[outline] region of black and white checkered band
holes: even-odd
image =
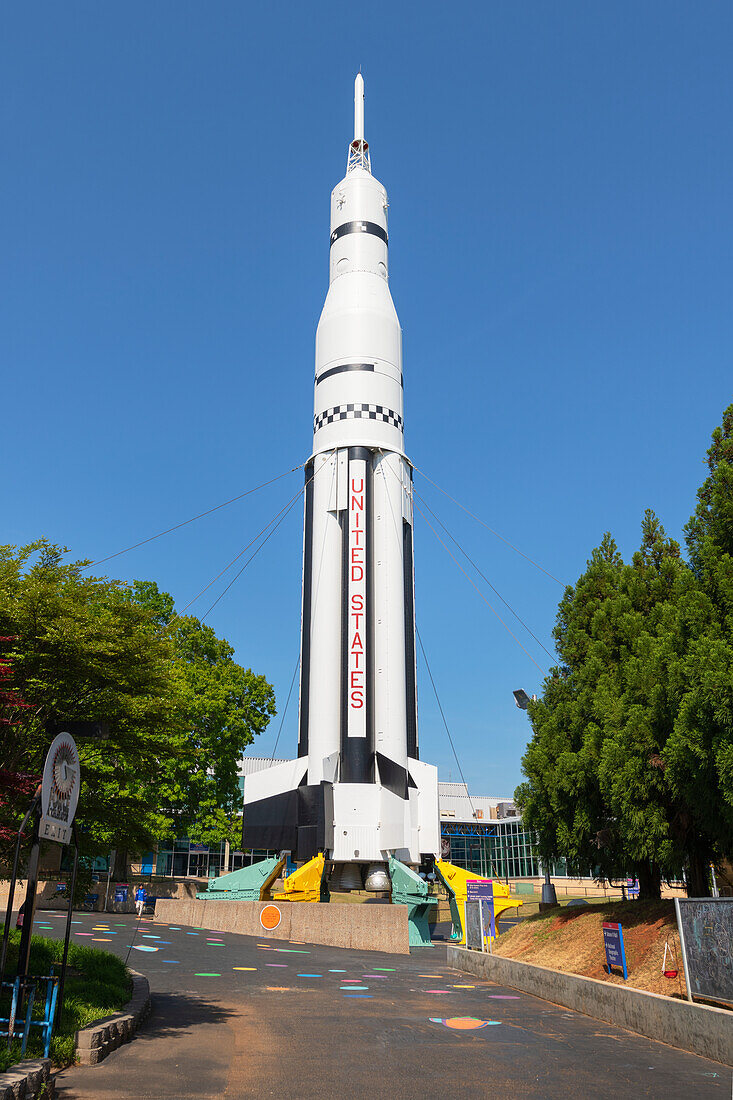
[[[403,429],[403,421],[401,415],[383,406],[375,404],[367,404],[351,403],[345,405],[337,406],[326,410],[314,417],[314,432],[325,426],[341,420],[352,419],[369,419],[383,421],[401,430]]]

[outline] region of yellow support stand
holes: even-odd
[[[319,853],[316,857],[304,864],[285,879],[283,892],[274,895],[274,901],[311,902],[328,901],[330,896],[324,880],[325,859],[323,854]]]
[[[471,881],[482,880],[483,876],[477,874],[456,866],[446,861],[438,860],[434,865],[449,893],[453,930],[451,938],[454,942],[465,943],[465,903],[467,899],[467,883]],[[503,911],[523,905],[520,899],[511,898],[509,887],[493,878],[493,898],[495,922]]]

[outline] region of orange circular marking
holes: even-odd
[[[270,904],[264,907],[260,913],[260,923],[263,928],[271,931],[276,929],[280,924],[282,915],[280,910],[276,905]]]
[[[447,1018],[444,1022],[447,1027],[458,1030],[471,1030],[485,1027],[487,1022],[475,1018],[465,1017],[467,1018]]]

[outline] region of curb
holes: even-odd
[[[34,1100],[42,1094],[44,1100],[52,1100],[55,1095],[54,1081],[51,1075],[51,1058],[32,1061],[26,1061],[10,1068],[4,1073],[0,1074],[0,1100]]]
[[[733,1067],[733,1011],[675,999],[662,995],[622,986],[496,955],[490,955],[449,945],[447,956],[448,965],[500,985],[508,986],[654,1040]]]
[[[122,1044],[131,1040],[141,1023],[151,1011],[151,1002],[149,982],[143,975],[131,970],[133,985],[133,991],[131,999],[119,1013],[112,1014],[97,1021],[91,1026],[76,1033],[75,1042],[78,1062],[83,1065],[94,1065],[100,1062],[112,1051]],[[0,1093],[0,1100],[4,1099]]]

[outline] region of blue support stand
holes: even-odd
[[[53,1029],[59,986],[59,976],[51,975],[44,977],[30,978],[19,976],[12,982],[2,982],[2,990],[12,991],[10,1013],[9,1017],[0,1017],[0,1024],[5,1025],[2,1030],[6,1033],[8,1048],[16,1037],[21,1039],[21,1057],[25,1055],[31,1027],[39,1027],[44,1043],[44,1057],[48,1057]],[[46,991],[43,1015],[41,1019],[32,1019],[36,991],[41,982],[46,982]],[[18,1008],[22,1001],[22,993],[27,997],[25,1015],[20,1027],[17,1018]]]

